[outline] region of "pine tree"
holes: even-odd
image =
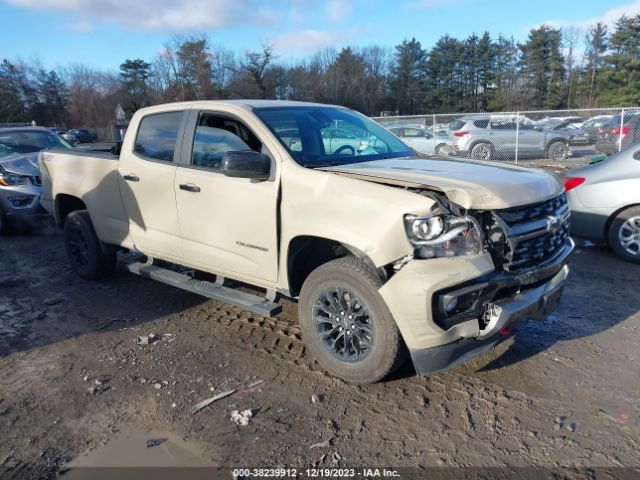
[[[396,46],[395,59],[395,63],[391,70],[391,76],[389,82],[390,96],[395,99],[395,109],[401,114],[413,114],[420,113],[422,109],[420,97],[420,93],[424,76],[424,66],[426,59],[426,53],[419,42],[414,37],[410,40],[404,40],[401,44]]]

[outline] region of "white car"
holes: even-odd
[[[401,139],[415,150],[422,153],[446,156],[453,155],[455,152],[452,144],[448,136],[434,134],[421,125],[393,125],[385,127],[390,131]]]

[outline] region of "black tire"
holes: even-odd
[[[618,256],[627,261],[640,264],[640,207],[631,207],[619,213],[613,220],[609,228],[608,239],[610,245],[613,250]],[[625,238],[632,243],[624,245],[623,243]]]
[[[490,143],[484,142],[480,142],[473,146],[470,153],[470,157],[474,159],[481,160],[493,160],[495,155],[494,147]]]
[[[89,213],[85,210],[71,212],[67,217],[64,224],[64,235],[66,252],[73,269],[81,278],[89,280],[98,280],[109,274],[114,268],[116,264],[116,252],[104,253],[91,221]]]
[[[331,261],[319,267],[310,274],[303,284],[299,300],[299,320],[303,338],[309,350],[321,366],[329,373],[350,383],[362,384],[373,383],[381,380],[398,368],[407,359],[407,351],[395,322],[383,299],[378,292],[381,282],[375,270],[364,261],[352,256]],[[336,292],[334,299],[339,299],[339,291],[349,292],[348,299],[342,294],[342,301],[346,307],[341,317],[332,322],[323,316],[324,322],[317,322],[319,308],[326,308],[329,304],[323,302],[327,293]],[[333,351],[327,344],[331,342],[325,335],[329,327],[333,330],[340,328],[336,335],[343,337],[335,340],[335,345],[358,350],[357,343],[362,347],[357,354],[357,359],[349,361],[340,357],[337,346]],[[359,330],[363,325],[369,327],[369,335]],[[367,335],[367,346],[363,342],[361,336]],[[328,324],[327,330],[322,330],[322,326]],[[351,343],[350,347],[346,345],[348,337]],[[349,322],[354,322],[350,325],[355,330],[349,330]],[[349,320],[352,316],[348,313],[353,313],[354,320]],[[325,333],[324,340],[321,334],[321,330]],[[366,321],[357,320],[365,317]]]
[[[546,155],[547,159],[555,161],[561,161],[566,159],[569,155],[569,146],[567,143],[560,141],[553,141],[548,145]]]

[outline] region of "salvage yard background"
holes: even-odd
[[[348,385],[321,372],[304,349],[296,319],[296,303],[285,300],[283,313],[275,318],[265,318],[126,273],[118,273],[104,282],[87,282],[76,277],[65,258],[62,237],[57,232],[9,236],[0,241],[0,421],[0,478],[9,479],[52,477],[59,466],[85,452],[100,448],[123,431],[155,429],[201,445],[202,456],[216,465],[229,467],[300,466],[535,466],[608,467],[638,465],[640,446],[640,391],[638,335],[640,298],[637,294],[637,266],[619,260],[607,249],[591,245],[578,247],[570,263],[572,269],[559,310],[544,323],[524,320],[516,329],[517,338],[452,371],[426,378],[416,377],[409,363],[385,383],[366,386]],[[191,408],[200,401],[232,388],[241,390],[192,415]],[[238,426],[230,420],[232,410],[252,409],[255,414],[248,426]],[[148,344],[139,344],[138,337],[155,335]],[[144,441],[136,445],[144,453]]]
[[[640,15],[624,16],[618,8],[618,21],[590,23],[581,27],[558,28],[543,24],[531,29],[524,41],[478,32],[459,39],[445,34],[429,49],[414,38],[408,38],[394,47],[375,45],[325,49],[309,56],[293,60],[278,58],[276,44],[266,44],[257,51],[237,51],[216,43],[205,35],[176,37],[162,45],[155,58],[123,58],[119,71],[90,68],[75,57],[75,63],[51,69],[35,59],[5,58],[0,65],[0,122],[35,122],[40,125],[70,128],[90,128],[97,131],[102,140],[111,140],[118,104],[127,117],[141,107],[166,102],[226,98],[267,98],[314,101],[348,106],[369,116],[441,114],[461,112],[503,112],[640,106]]]

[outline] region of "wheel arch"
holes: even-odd
[[[635,204],[630,204],[619,208],[609,215],[605,223],[604,231],[603,233],[603,237],[608,244],[609,242],[609,237],[611,226],[614,220],[619,214],[628,209],[636,207],[640,207],[640,203],[633,203]]]
[[[560,137],[554,137],[548,141],[546,145],[546,150],[548,150],[551,145],[556,142],[560,142],[565,144],[569,146],[570,144],[570,139],[568,139]]]
[[[87,206],[81,198],[67,194],[58,194],[55,199],[55,215],[56,225],[60,228],[62,228],[68,215],[74,211],[83,210],[87,210]]]
[[[495,153],[495,146],[493,142],[487,139],[478,139],[474,141],[469,145],[469,152],[476,146],[481,143],[488,144],[494,151]]]
[[[289,242],[286,255],[286,265],[288,292],[291,296],[298,296],[304,282],[311,272],[320,266],[330,261],[350,255],[360,258],[369,264],[374,270],[378,270],[372,260],[363,252],[359,249],[343,242],[328,238],[310,235],[302,235],[292,238]]]

